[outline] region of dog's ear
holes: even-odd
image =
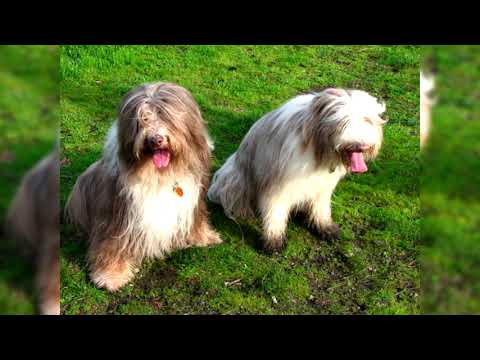
[[[335,162],[335,142],[341,128],[341,124],[336,121],[328,121],[337,110],[336,101],[340,106],[341,102],[340,96],[349,95],[344,89],[328,89],[316,94],[312,100],[310,107],[307,113],[303,128],[304,145],[306,147],[312,144],[314,149],[315,156],[318,163],[331,161],[332,163]]]
[[[316,96],[312,99],[311,108],[312,115],[318,120],[322,120],[326,117],[330,116],[333,110],[330,105],[335,101],[338,101],[340,97],[348,95],[346,91],[342,89],[332,88],[328,88],[314,95]]]
[[[134,149],[135,140],[138,132],[139,127],[136,113],[136,109],[125,109],[119,113],[116,126],[117,126],[118,135],[119,153],[120,158],[126,163],[124,164],[130,165],[135,162]]]

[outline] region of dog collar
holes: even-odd
[[[173,191],[180,197],[184,196],[183,195],[183,191],[181,187],[179,186],[178,182],[175,182],[173,186]]]

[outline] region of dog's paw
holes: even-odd
[[[213,231],[208,238],[207,243],[207,245],[214,245],[222,243],[223,241],[219,234],[217,232]]]
[[[134,275],[134,270],[127,268],[122,271],[97,271],[90,274],[90,278],[95,285],[100,288],[104,288],[110,292],[114,292],[118,290],[125,285],[131,280]]]
[[[205,247],[219,244],[223,242],[223,241],[220,236],[216,231],[211,230],[206,234],[192,243],[198,247]]]
[[[112,277],[108,275],[102,274],[97,274],[99,275],[91,276],[91,278],[93,283],[99,288],[104,288],[110,292],[114,292],[118,290],[122,287],[127,283],[129,279],[126,279],[118,277]]]
[[[332,223],[332,224],[319,228],[315,228],[316,231],[318,236],[324,241],[329,241],[338,240],[340,237],[340,228],[338,224]]]
[[[270,256],[282,253],[286,247],[286,237],[281,238],[272,240],[273,239],[268,239],[268,240],[263,237],[262,237],[257,240],[256,246],[257,245],[258,250],[263,253]]]

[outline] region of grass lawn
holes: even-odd
[[[333,199],[333,218],[341,227],[341,240],[326,243],[311,235],[300,220],[289,224],[287,248],[283,254],[271,257],[257,253],[252,244],[261,231],[260,221],[234,223],[226,217],[220,207],[210,204],[211,221],[223,238],[224,244],[206,249],[195,248],[175,252],[168,259],[146,262],[133,282],[114,295],[94,287],[87,277],[85,260],[86,248],[83,236],[69,227],[62,227],[61,271],[62,283],[61,309],[64,314],[356,314],[407,314],[419,312],[419,292],[418,243],[420,227],[419,172],[419,65],[421,49],[416,46],[205,46],[66,46],[61,48],[60,75],[61,140],[63,164],[61,171],[61,201],[63,205],[77,177],[100,156],[105,135],[115,116],[120,99],[127,91],[141,83],[158,80],[175,82],[190,90],[200,106],[216,145],[212,174],[237,147],[252,124],[260,117],[300,92],[329,85],[364,89],[386,100],[389,122],[385,128],[384,146],[378,159],[370,165],[368,174],[348,177],[339,184]]]
[[[422,285],[422,303],[424,312],[441,314],[450,313],[465,314],[480,313],[480,224],[479,220],[480,208],[480,172],[478,167],[480,154],[480,91],[480,46],[441,46],[426,49],[427,54],[434,54],[437,61],[438,70],[436,94],[438,98],[437,103],[433,110],[432,131],[429,146],[422,161],[423,179],[421,186],[422,218],[422,244],[424,248],[421,253]]]
[[[0,211],[0,223],[3,228],[4,218],[10,202],[24,173],[28,170],[52,148],[54,135],[53,129],[58,126],[55,113],[58,103],[58,48],[50,46],[0,46]],[[32,270],[27,261],[15,255],[16,253],[0,230],[0,314],[33,314],[34,308],[32,285]]]

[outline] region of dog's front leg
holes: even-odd
[[[99,244],[94,242],[90,246],[88,252],[88,260],[90,272],[90,278],[95,285],[100,288],[105,288],[109,291],[113,292],[119,289],[127,283],[133,278],[135,270],[135,264],[134,259],[128,256],[125,252],[119,251],[117,246],[118,240],[108,239]]]
[[[220,236],[212,227],[208,222],[207,218],[208,214],[203,214],[200,216],[198,216],[193,226],[189,237],[187,240],[187,246],[193,246],[204,247],[219,244],[223,242]]]
[[[266,253],[271,254],[278,251],[282,251],[286,243],[286,232],[290,210],[290,206],[282,200],[273,198],[275,199],[265,199],[260,206],[260,210],[262,215],[263,225],[263,236],[261,240],[261,247]]]
[[[325,240],[335,239],[339,237],[339,226],[333,222],[331,215],[331,197],[334,189],[329,189],[317,193],[312,200],[311,210],[310,215],[310,221],[311,225],[321,238]]]

